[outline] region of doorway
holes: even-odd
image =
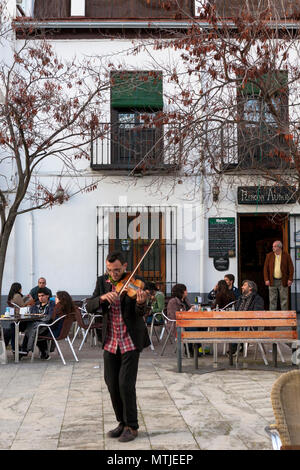
[[[269,300],[268,289],[264,284],[263,270],[266,254],[272,251],[272,245],[275,240],[281,240],[283,243],[283,249],[288,251],[288,215],[283,213],[276,214],[272,213],[260,214],[238,214],[239,256],[239,286],[245,278],[254,281],[258,287],[258,292],[263,298],[265,302],[265,308],[269,309]]]

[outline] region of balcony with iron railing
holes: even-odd
[[[177,162],[181,160],[182,148],[179,126],[166,125],[159,127],[148,127],[127,122],[126,124],[114,123],[103,123],[99,138],[92,139],[91,150],[91,168],[94,170],[109,170],[115,172],[138,174],[163,173],[173,171],[178,168]]]
[[[263,123],[257,126],[241,126],[225,123],[220,128],[212,130],[208,132],[207,140],[210,153],[214,152],[223,170],[239,170],[262,169],[276,170],[293,168],[293,156],[300,153],[300,146],[299,135],[300,123],[290,121],[288,127],[290,131],[283,133],[279,133],[275,127],[267,126]]]

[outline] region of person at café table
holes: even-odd
[[[34,304],[34,300],[30,294],[25,296],[22,293],[22,284],[16,282],[11,285],[7,300],[7,303],[9,307],[15,308],[15,313],[19,313],[19,309],[16,307],[21,307],[19,308],[30,306]],[[4,328],[4,337],[6,346],[11,342],[13,354],[15,349],[15,324],[11,323],[9,328]],[[25,330],[26,326],[22,321],[19,326],[19,331],[22,332]]]
[[[29,351],[33,351],[34,343],[36,332],[37,327],[40,322],[47,323],[52,323],[53,319],[53,314],[55,306],[55,301],[49,299],[48,289],[44,288],[39,288],[37,295],[38,295],[38,300],[35,305],[30,308],[30,313],[35,314],[41,314],[45,317],[39,321],[31,322],[26,325],[25,334],[20,353],[27,355]],[[47,352],[47,340],[42,340],[37,343],[40,350],[40,358],[44,360],[49,360],[50,358]]]
[[[38,280],[38,285],[32,288],[30,292],[30,294],[33,298],[36,303],[38,300],[38,290],[41,288],[47,289],[46,290],[49,295],[49,298],[53,297],[52,296],[52,290],[47,287],[46,286],[46,280],[44,277],[40,277]]]
[[[16,282],[11,285],[7,300],[7,304],[11,307],[15,307],[16,305],[19,307],[23,307],[30,306],[34,304],[34,300],[30,294],[25,296],[22,293],[22,286],[20,283]]]
[[[193,308],[187,297],[188,296],[187,287],[183,284],[177,284],[173,286],[171,293],[172,296],[168,303],[167,308],[167,317],[172,320],[176,320],[176,311],[192,311]],[[194,353],[194,349],[192,344],[188,344],[189,352],[192,357]],[[197,331],[199,328],[190,327],[185,329],[187,331]],[[198,344],[200,354],[202,354],[202,348],[201,344]]]

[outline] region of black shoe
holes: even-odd
[[[46,360],[47,361],[51,359],[51,356],[46,353],[47,352],[43,352],[40,354],[40,358],[43,360]]]
[[[124,428],[124,424],[120,423],[115,429],[111,430],[107,433],[107,436],[111,438],[116,438],[120,437],[123,432]]]
[[[126,426],[123,431],[121,435],[118,440],[120,442],[129,442],[135,439],[138,435],[138,431],[128,426]]]
[[[237,347],[236,347],[232,349],[232,356],[235,357],[237,356]],[[241,351],[242,353],[244,348],[243,345],[242,343],[239,347],[239,354]],[[228,350],[226,354],[228,356],[230,356],[230,354]]]

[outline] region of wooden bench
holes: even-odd
[[[195,368],[198,369],[198,358],[197,343],[229,343],[229,364],[233,365],[232,350],[232,343],[273,343],[273,354],[274,366],[277,367],[277,343],[291,343],[297,340],[297,318],[296,311],[200,311],[198,312],[176,312],[176,317],[177,339],[178,343],[177,350],[177,358],[178,372],[182,372],[182,348],[185,343],[194,343],[194,360]],[[204,328],[204,331],[185,331],[185,328],[192,328]],[[237,328],[241,328],[236,331],[220,331],[219,328]]]

